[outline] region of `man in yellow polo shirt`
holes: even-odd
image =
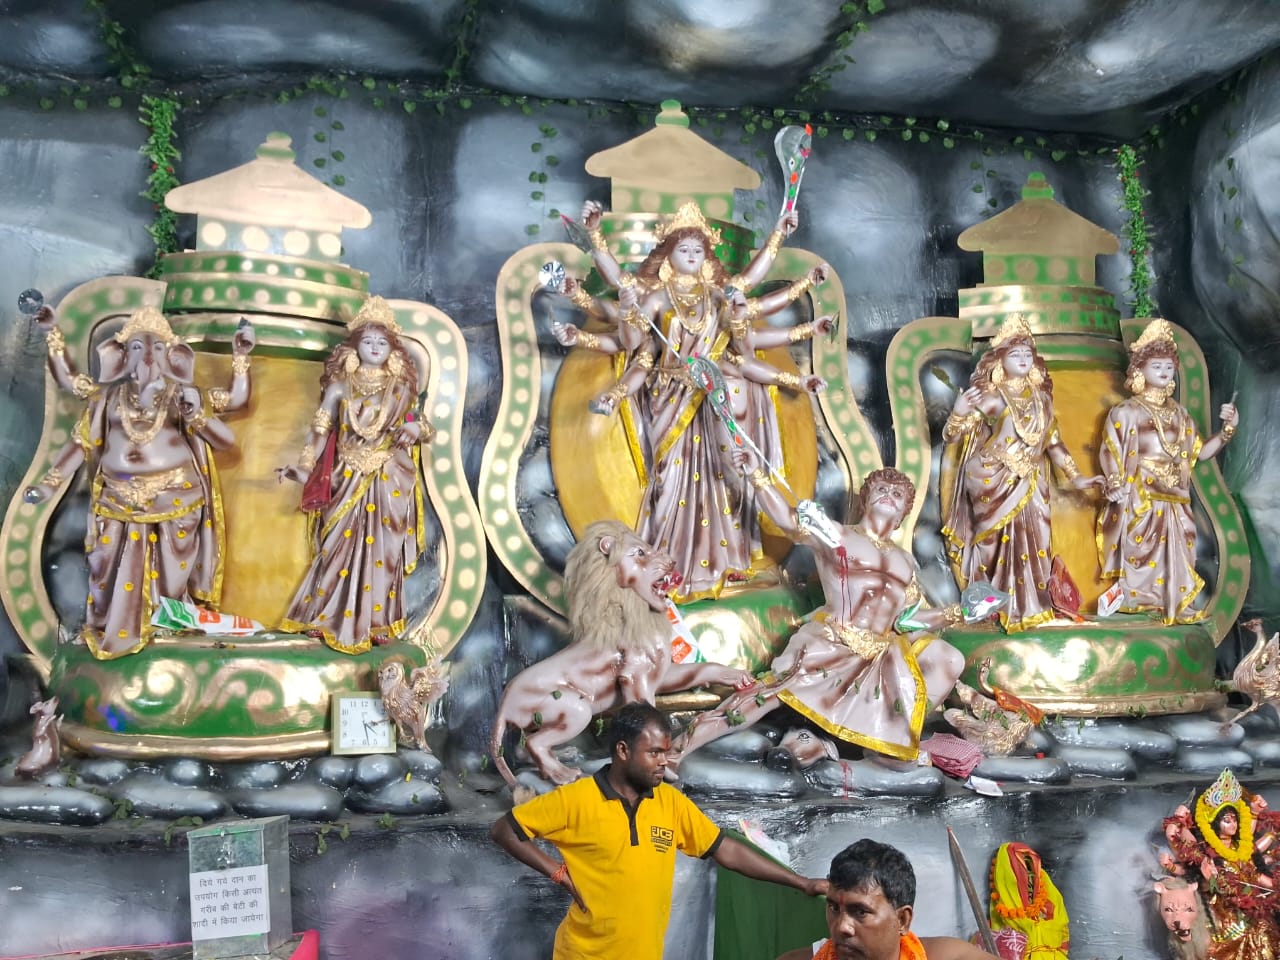
[[[614,717],[608,737],[612,762],[592,776],[561,787],[518,806],[494,824],[489,835],[503,850],[565,887],[574,901],[556,933],[553,960],[661,960],[671,902],[676,850],[695,857],[711,857],[720,865],[756,879],[779,883],[815,896],[826,892],[827,880],[804,878],[727,836],[680,792],[664,782],[670,741],[669,725],[665,715],[648,703],[626,704]],[[560,864],[529,840],[535,836],[550,841],[563,856]]]

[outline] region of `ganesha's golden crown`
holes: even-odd
[[[403,333],[396,320],[394,311],[385,299],[376,295],[368,298],[347,325],[348,330],[353,331],[367,325],[374,325],[381,326],[397,336]]]
[[[149,334],[171,346],[179,340],[162,312],[154,306],[145,306],[134,311],[114,338],[118,343],[126,343],[140,334]]]
[[[662,222],[656,227],[656,237],[659,244],[668,236],[681,229],[692,228],[699,230],[707,239],[710,246],[715,247],[721,243],[721,234],[719,230],[710,226],[697,204],[693,201],[686,201],[673,216]]]

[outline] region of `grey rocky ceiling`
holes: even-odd
[[[101,34],[102,11],[125,27],[125,38],[158,82],[183,88],[204,84],[271,85],[288,76],[341,72],[450,88],[485,90],[559,100],[587,98],[653,104],[670,96],[697,107],[807,107],[853,114],[917,115],[985,125],[1134,136],[1181,102],[1280,45],[1279,0],[883,0],[883,10],[867,11],[868,0],[842,4],[832,0],[241,0],[0,0],[5,41],[0,46],[0,71],[6,81],[109,82],[117,70]],[[844,43],[858,21],[867,27]]]

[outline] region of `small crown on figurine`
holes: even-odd
[[[997,348],[1014,339],[1028,339],[1034,343],[1034,338],[1028,321],[1024,313],[1018,312],[1009,315],[1002,323],[991,343],[991,348]]]
[[[396,321],[394,311],[383,297],[375,295],[368,298],[362,305],[356,314],[347,324],[348,330],[353,331],[367,325],[378,325],[398,336],[403,332]]]
[[[131,339],[141,334],[150,334],[169,345],[176,344],[179,340],[162,312],[154,306],[145,306],[134,311],[129,317],[120,331],[115,334],[114,338],[117,343],[126,343]]]
[[[1202,794],[1202,799],[1209,805],[1210,809],[1216,810],[1225,804],[1234,804],[1242,799],[1242,788],[1231,769],[1225,769],[1211,787]]]
[[[678,210],[676,214],[659,224],[656,230],[656,236],[659,243],[676,231],[687,228],[694,228],[703,233],[711,247],[718,246],[721,242],[720,230],[710,226],[697,204],[693,201],[687,201]]]
[[[1175,344],[1172,327],[1168,321],[1162,318],[1156,318],[1149,323],[1138,338],[1130,345],[1129,350],[1131,354],[1153,343],[1164,342]]]

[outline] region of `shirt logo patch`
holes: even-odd
[[[674,831],[670,829],[656,826],[651,826],[651,841],[655,849],[659,853],[666,853],[671,849],[674,839]]]

